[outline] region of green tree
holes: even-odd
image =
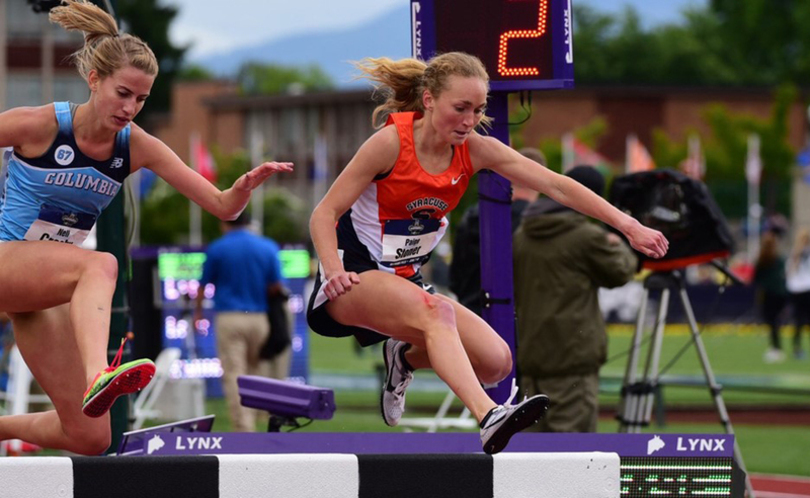
[[[188,64],[183,66],[177,77],[178,80],[187,81],[209,81],[215,79],[214,74],[204,67],[197,64]]]
[[[275,64],[268,64],[253,62],[243,64],[238,72],[237,79],[241,93],[248,95],[273,94],[332,89],[334,85],[329,75],[316,65],[301,67],[286,66]]]
[[[303,200],[291,194],[288,190],[277,188],[265,192],[263,234],[281,244],[286,243],[304,243],[309,239],[308,224],[310,213],[306,204]]]
[[[803,0],[711,0],[708,7],[686,9],[680,22],[660,25],[647,29],[643,28],[635,10],[629,7],[617,16],[604,14],[586,6],[574,6],[575,79],[578,83],[593,84],[698,85],[776,85],[784,82],[803,83],[810,79],[810,3]]]
[[[739,69],[744,83],[753,84],[772,84],[786,82],[805,84],[810,78],[810,3],[805,0],[710,0],[708,9],[718,20],[718,33],[725,42],[722,47],[724,56]]]
[[[761,183],[761,204],[769,211],[777,211],[786,214],[790,213],[790,170],[793,164],[794,153],[788,141],[788,115],[790,107],[796,101],[798,92],[794,86],[785,85],[776,89],[771,117],[764,119],[745,114],[736,114],[729,111],[725,106],[718,104],[707,106],[703,113],[703,118],[709,125],[711,133],[702,143],[706,164],[705,181],[723,212],[730,217],[745,217],[747,210],[747,198],[739,194],[746,191],[745,167],[748,147],[747,142],[750,134],[760,135],[761,147],[760,152],[763,168]],[[657,165],[663,167],[676,168],[680,161],[687,156],[687,143],[672,140],[659,129],[654,134],[653,155]]]
[[[158,0],[115,0],[113,6],[122,26],[125,31],[137,36],[147,43],[154,53],[159,64],[159,74],[154,84],[149,98],[141,113],[142,117],[155,113],[168,112],[170,108],[171,89],[174,81],[180,71],[185,53],[188,47],[178,47],[172,44],[168,35],[170,25],[178,13],[177,8],[170,5],[166,5]]]
[[[577,82],[589,84],[651,84],[655,85],[672,84],[685,85],[708,84],[730,84],[735,82],[737,72],[718,56],[714,47],[723,43],[718,39],[716,18],[706,10],[693,9],[685,11],[683,21],[679,24],[668,24],[647,30],[642,27],[639,17],[635,10],[628,6],[619,16],[602,14],[587,6],[574,6],[575,22],[575,78]]]
[[[158,178],[156,185],[142,204],[141,243],[145,245],[175,245],[187,243],[189,234],[190,201],[162,180]],[[307,237],[306,229],[308,218],[305,204],[282,188],[266,191],[264,203],[264,222],[263,233],[280,243],[299,243],[305,241]],[[246,153],[221,154],[214,148],[213,153],[217,169],[217,187],[223,190],[229,188],[239,176],[250,169],[250,160]],[[203,210],[202,217],[202,237],[204,242],[210,242],[221,235],[218,218]]]

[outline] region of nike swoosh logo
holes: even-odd
[[[456,185],[461,179],[462,177],[466,175],[466,173],[462,173],[462,174],[457,177],[458,178],[452,178],[451,181],[452,185]]]

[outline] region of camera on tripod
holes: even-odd
[[[703,183],[671,170],[658,170],[627,175],[614,179],[608,198],[616,207],[634,217],[644,225],[661,231],[670,242],[669,251],[663,258],[652,260],[637,252],[643,266],[655,271],[644,280],[644,291],[624,377],[617,417],[620,423],[620,432],[638,432],[650,422],[655,395],[659,387],[661,371],[659,367],[664,332],[671,294],[678,295],[686,315],[691,333],[691,343],[696,349],[708,389],[713,399],[722,425],[729,434],[734,432],[721,394],[722,386],[717,383],[692,309],[681,269],[695,264],[710,263],[738,283],[729,271],[714,260],[729,256],[733,249],[733,240],[725,218]],[[643,343],[645,316],[650,291],[660,292],[656,323],[650,336],[644,368],[640,369],[640,349]],[[735,439],[735,457],[741,469],[745,469],[739,447]],[[746,477],[746,486],[751,493],[750,480]]]
[[[668,253],[662,259],[650,259],[640,253],[636,253],[644,267],[652,270],[667,271],[683,268],[695,264],[707,263],[719,258],[727,258],[733,251],[734,243],[727,221],[712,197],[705,184],[676,171],[664,169],[630,174],[614,178],[609,194],[609,201],[619,209],[637,219],[644,225],[662,232],[670,244]]]

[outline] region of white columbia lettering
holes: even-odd
[[[120,185],[107,180],[92,177],[88,175],[74,172],[61,172],[57,173],[49,173],[45,176],[44,183],[50,185],[69,187],[82,190],[89,190],[106,196],[113,197],[117,194]]]

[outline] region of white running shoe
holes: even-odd
[[[383,353],[386,370],[386,375],[381,394],[381,413],[386,424],[392,427],[398,425],[404,410],[406,389],[413,378],[413,371],[408,369],[403,362],[403,354],[411,346],[407,343],[391,338],[384,343]]]
[[[483,451],[488,454],[498,453],[504,449],[513,435],[532,425],[542,418],[549,405],[549,398],[541,393],[512,406],[511,402],[517,392],[517,388],[513,382],[512,391],[510,397],[504,405],[500,405],[492,409],[482,420],[480,434]]]

